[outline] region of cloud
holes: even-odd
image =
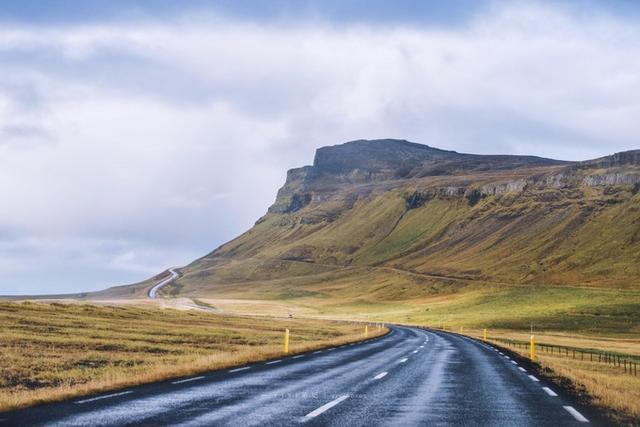
[[[357,22],[343,25],[309,21],[298,24],[235,20],[217,14],[182,15],[174,19],[32,26],[25,24],[3,25],[0,33],[0,195],[4,204],[0,214],[0,245],[5,282],[0,282],[0,293],[71,291],[93,289],[109,284],[139,280],[170,266],[184,264],[244,230],[271,204],[288,168],[309,164],[316,147],[359,138],[399,137],[443,148],[482,153],[522,153],[569,159],[584,159],[638,147],[637,125],[640,109],[640,31],[636,21],[601,14],[577,15],[567,8],[527,3],[501,3],[461,25],[449,27]]]

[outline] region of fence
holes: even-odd
[[[606,364],[617,367],[632,375],[637,376],[637,367],[640,362],[640,356],[616,352],[611,352],[594,349],[589,349],[552,344],[540,343],[535,344],[536,351],[553,355],[563,356],[581,360]],[[489,337],[487,341],[493,341],[504,344],[512,348],[525,349],[529,348],[530,343],[526,341],[502,338],[494,337]]]

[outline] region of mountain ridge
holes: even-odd
[[[317,149],[314,158],[313,164],[289,170],[284,186],[279,190],[276,203],[269,208],[269,213],[289,213],[297,211],[312,201],[311,193],[317,190],[327,192],[342,186],[358,185],[397,180],[417,179],[429,177],[459,175],[464,172],[508,171],[521,168],[569,165],[575,163],[532,156],[504,155],[477,155],[444,150],[403,140],[393,139],[382,139],[378,140],[358,140]]]

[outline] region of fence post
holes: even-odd
[[[531,335],[530,340],[530,358],[532,361],[535,360],[536,355],[535,354],[535,346],[534,335]]]
[[[285,329],[284,344],[284,352],[286,355],[289,351],[289,329]]]

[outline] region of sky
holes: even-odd
[[[398,138],[462,152],[536,155],[568,160],[582,160],[640,147],[640,4],[636,1],[517,1],[450,0],[446,1],[266,1],[70,0],[6,0],[0,10],[0,294],[35,294],[86,291],[140,281],[169,267],[185,265],[248,229],[269,208],[289,169],[312,163],[315,148],[356,139]]]

